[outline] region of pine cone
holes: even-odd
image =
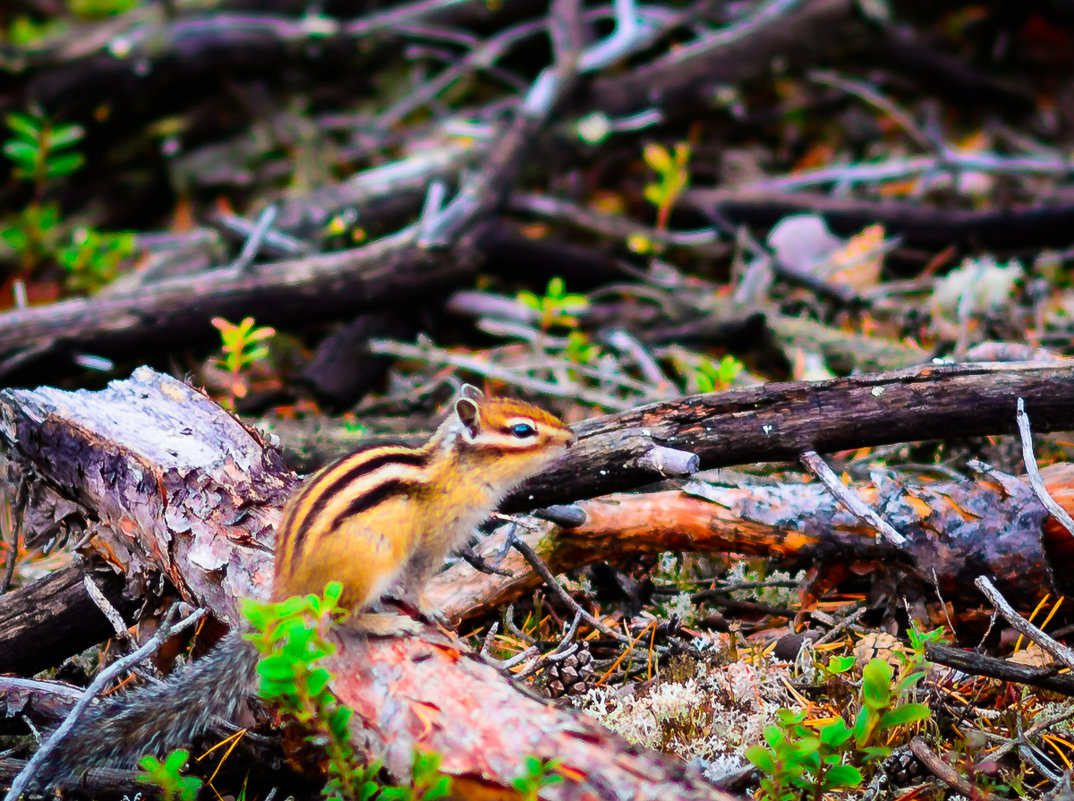
[[[891,786],[897,788],[905,788],[918,782],[925,774],[924,765],[906,748],[898,748],[882,762],[882,769]]]
[[[589,650],[588,643],[583,641],[574,653],[562,660],[549,662],[546,671],[547,680],[544,687],[545,694],[549,697],[555,699],[568,695],[579,695],[591,688],[592,666],[592,656]]]

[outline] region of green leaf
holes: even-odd
[[[422,794],[422,801],[435,801],[435,799],[443,798],[449,795],[451,791],[451,778],[448,776],[439,776],[430,788],[425,790]]]
[[[875,710],[883,709],[890,705],[891,695],[892,670],[887,661],[879,658],[874,658],[863,668],[862,701],[868,707]]]
[[[342,595],[343,589],[342,583],[338,581],[330,581],[325,585],[324,595],[325,599],[331,601],[333,605],[337,605]]]
[[[259,693],[263,698],[268,699],[285,698],[297,695],[297,686],[294,681],[275,681],[262,679],[259,689]]]
[[[654,143],[647,144],[643,151],[643,157],[646,163],[655,171],[661,174],[665,174],[673,168],[672,158],[668,151],[661,145]]]
[[[844,743],[851,738],[852,733],[843,720],[839,720],[820,729],[819,734],[821,742],[826,746],[831,747],[836,747]]]
[[[260,631],[265,629],[268,618],[267,605],[263,604],[252,599],[247,598],[240,601],[240,611],[244,618],[250,623],[252,627]]]
[[[929,708],[925,704],[917,703],[906,703],[887,712],[881,717],[878,728],[886,729],[905,724],[912,723],[928,719],[931,715]]]
[[[541,311],[541,301],[534,293],[527,291],[520,291],[516,296],[516,300],[526,306],[536,311]]]
[[[164,763],[164,768],[173,775],[178,775],[186,763],[189,756],[189,751],[185,749],[176,749],[167,756]]]
[[[11,248],[16,251],[23,251],[27,245],[28,240],[24,230],[15,226],[11,226],[0,230],[0,239]]]
[[[255,342],[273,337],[276,333],[275,329],[271,327],[266,326],[264,327],[260,327],[250,332],[250,333],[247,337],[247,342]]]
[[[258,671],[262,678],[272,681],[281,682],[291,680],[294,678],[295,673],[293,664],[282,656],[270,656],[261,660],[258,665]]]
[[[756,745],[749,747],[744,753],[744,757],[764,773],[773,773],[776,769],[774,757],[773,753],[768,749],[760,745]]]
[[[35,141],[39,139],[43,126],[43,121],[35,116],[18,112],[13,112],[5,117],[5,121],[8,128],[14,132],[20,134],[27,139]]]
[[[19,140],[9,140],[3,144],[3,151],[11,160],[24,167],[28,165],[31,169],[36,163],[37,155],[39,151],[36,145]]]
[[[837,674],[843,673],[850,669],[855,664],[855,658],[852,656],[841,657],[837,656],[831,658],[827,666],[828,671]],[[721,371],[723,367],[723,363],[721,359]]]
[[[896,688],[897,693],[903,693],[913,688],[926,674],[924,671],[918,671],[907,676],[897,683]]]
[[[65,153],[61,154],[50,155],[46,161],[46,173],[48,177],[59,177],[71,174],[79,169],[84,164],[84,156],[80,153]]]
[[[84,130],[80,125],[74,124],[65,124],[63,125],[58,125],[53,128],[49,137],[49,144],[53,149],[57,149],[67,147],[81,140],[84,136]]]
[[[846,787],[856,787],[862,783],[863,777],[860,771],[855,767],[848,765],[837,765],[830,768],[825,775],[825,788]]]
[[[858,743],[862,744],[867,736],[871,733],[871,723],[870,725],[871,716],[869,710],[863,707],[856,716],[854,725],[852,730]]]
[[[649,201],[652,205],[659,208],[666,202],[666,195],[662,186],[657,184],[647,184],[644,188],[643,192],[645,199]]]
[[[246,357],[247,361],[251,363],[259,360],[267,356],[270,352],[268,348],[264,346],[258,346],[247,352]]]
[[[179,792],[180,796],[183,801],[193,801],[195,800],[202,785],[202,780],[196,777],[190,776],[181,779],[179,783]]]
[[[325,689],[331,679],[331,673],[327,670],[323,668],[317,668],[311,672],[307,679],[307,687],[310,694],[315,697],[319,696]]]
[[[860,749],[860,753],[864,754],[864,761],[867,763],[878,761],[886,758],[891,754],[892,748],[881,746],[874,747],[866,747]]]
[[[338,739],[345,739],[348,734],[348,727],[349,721],[352,715],[352,710],[345,706],[339,706],[331,716],[328,722],[328,726],[331,733]]]

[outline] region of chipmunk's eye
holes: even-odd
[[[536,435],[536,430],[532,425],[525,423],[518,423],[511,427],[510,431],[515,437],[522,438],[530,437]]]

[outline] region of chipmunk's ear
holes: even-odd
[[[477,404],[474,400],[468,397],[462,397],[456,401],[454,407],[455,413],[463,427],[463,432],[469,441],[473,441],[477,436],[480,430],[479,411]]]
[[[480,399],[484,397],[484,393],[477,387],[467,383],[468,384],[463,384],[459,391],[460,397],[475,400]]]

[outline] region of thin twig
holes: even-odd
[[[812,81],[838,89],[859,98],[886,114],[903,128],[906,132],[919,146],[928,151],[936,151],[936,142],[911,118],[909,114],[901,109],[891,100],[866,83],[841,76],[834,72],[822,69],[814,69],[809,72],[808,77]]]
[[[231,266],[241,272],[247,272],[252,266],[255,259],[258,255],[276,217],[278,213],[278,206],[273,203],[264,208],[258,217],[251,233],[244,244],[240,254]]]
[[[519,374],[511,369],[489,363],[480,359],[450,352],[430,346],[414,345],[388,340],[374,338],[369,341],[367,346],[370,353],[392,355],[403,358],[420,360],[432,364],[449,365],[462,369],[518,387],[549,396],[580,400],[608,409],[623,411],[634,406],[633,402],[620,400],[612,396],[575,387],[569,387]]]
[[[834,641],[844,631],[854,625],[869,609],[863,606],[853,612],[834,625],[831,629],[812,643],[813,647],[830,641]]]
[[[1043,483],[1033,451],[1032,438],[1029,419],[1025,409],[1024,398],[1018,397],[1016,411],[1016,419],[1020,437],[1023,458],[1026,468],[1029,482],[1037,497],[1051,515],[1057,519],[1074,538],[1074,520],[1068,512],[1051,497]]]
[[[895,546],[905,545],[906,539],[877,513],[866,504],[859,495],[847,488],[819,454],[810,448],[802,452],[799,457],[803,466],[827,488],[829,492],[853,514],[865,523],[875,529],[886,541]]]
[[[580,646],[573,642],[583,615],[577,611],[573,620],[566,633],[553,650],[534,659],[523,668],[512,676],[516,681],[526,678],[534,673],[546,663],[561,661],[574,654],[579,650]],[[521,660],[508,660],[517,662]]]
[[[909,747],[914,756],[924,764],[932,774],[953,789],[969,798],[979,799],[979,801],[1005,801],[1000,797],[982,790],[967,779],[963,777],[929,748],[922,738],[915,736],[910,740]]]
[[[169,610],[161,627],[143,646],[130,654],[121,658],[99,673],[62,723],[26,764],[12,782],[4,801],[15,801],[23,794],[36,773],[59,743],[67,736],[92,702],[108,685],[114,678],[158,650],[168,637],[187,628],[203,616],[206,610],[198,609],[173,626],[168,623],[178,606]]]
[[[583,619],[602,633],[628,645],[632,645],[630,639],[608,627],[602,622],[582,608],[562,587],[542,560],[529,545],[520,539],[516,539],[513,545],[541,578],[554,595],[577,614],[581,614]]]
[[[110,622],[116,635],[125,641],[132,649],[138,646],[122,616],[101,591],[90,575],[86,574],[83,577],[83,586],[91,600]]]
[[[990,601],[1013,628],[1037,644],[1067,668],[1074,669],[1074,651],[1057,641],[1024,618],[1015,611],[987,577],[979,576],[975,581],[975,585]]]
[[[846,185],[891,180],[901,180],[915,175],[963,171],[976,171],[996,174],[1060,176],[1065,177],[1074,172],[1074,161],[1058,158],[1007,157],[988,152],[969,154],[947,151],[941,156],[925,156],[864,163],[835,164],[811,170],[804,170],[789,176],[768,178],[740,188],[744,191],[781,190],[793,190],[835,183]]]
[[[83,690],[56,682],[51,682],[7,676],[0,676],[0,692],[7,693],[12,693],[13,691],[46,693],[51,696],[59,697],[72,702],[77,701],[83,694]]]
[[[12,582],[17,561],[22,521],[29,495],[29,477],[24,472],[19,481],[14,502],[11,508],[12,534],[12,540],[2,580],[0,580],[0,596],[8,591]]]

